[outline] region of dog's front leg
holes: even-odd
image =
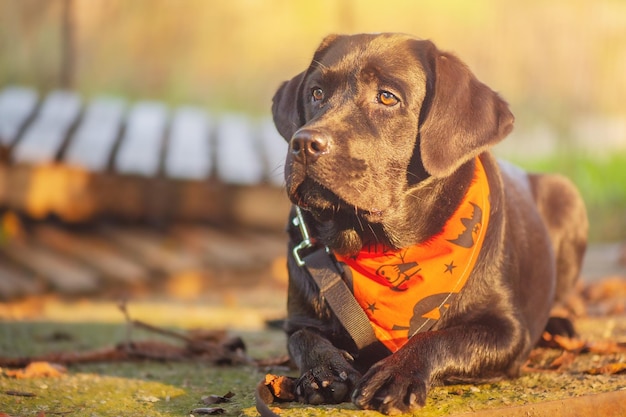
[[[288,345],[291,357],[299,367],[301,375],[296,386],[296,393],[300,401],[311,404],[336,403],[348,401],[354,387],[361,376],[349,363],[351,359],[348,353],[333,346],[326,338],[310,330],[302,329],[292,334],[289,338]]]
[[[507,329],[496,325],[492,327],[483,324],[462,326],[441,330],[417,334],[410,339],[406,345],[390,356],[380,361],[370,368],[357,385],[353,394],[353,401],[359,408],[376,410],[386,414],[397,414],[415,410],[425,405],[428,389],[436,383],[447,380],[496,380],[514,373],[517,368],[517,358],[525,345],[523,332],[518,332],[520,326],[513,326]]]

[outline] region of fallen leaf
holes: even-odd
[[[626,363],[620,362],[618,363],[614,363],[600,367],[590,369],[586,371],[587,374],[596,375],[612,375],[622,373],[626,371]]]
[[[542,346],[551,348],[562,349],[566,351],[579,353],[580,352],[587,347],[587,343],[580,339],[575,338],[571,338],[559,335],[553,335],[545,331],[542,335]]]
[[[577,354],[573,352],[567,351],[563,351],[559,356],[550,363],[549,369],[556,370],[563,370],[568,367],[573,363],[577,356]]]
[[[598,341],[590,343],[588,348],[590,352],[603,355],[613,354],[620,353],[626,353],[626,343],[622,342],[618,342],[609,340],[605,340],[603,341]]]
[[[231,392],[229,392],[222,396],[214,395],[204,396],[201,400],[204,405],[210,405],[224,403],[229,402],[230,400],[235,394]]]
[[[47,362],[32,362],[23,369],[5,371],[5,375],[21,379],[25,378],[48,377],[58,377],[67,372],[66,368],[60,365]]]
[[[588,301],[603,301],[609,299],[622,298],[626,297],[626,278],[619,276],[606,278],[597,282],[591,283],[584,289],[583,294]]]
[[[295,400],[295,380],[290,377],[267,374],[265,378],[265,384],[269,389],[273,396],[277,399],[284,401],[291,401]]]

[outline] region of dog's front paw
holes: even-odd
[[[424,406],[427,394],[427,387],[424,380],[409,372],[404,364],[390,364],[385,360],[375,365],[365,374],[356,387],[352,399],[356,406],[363,409],[375,410],[388,415],[392,415],[414,411]]]
[[[329,364],[313,368],[305,372],[298,380],[296,386],[296,394],[301,402],[317,405],[320,404],[334,404],[344,402],[350,400],[350,395],[355,385],[360,377],[359,373],[346,363],[345,365]]]

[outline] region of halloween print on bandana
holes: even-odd
[[[407,284],[415,275],[421,271],[421,268],[418,262],[405,262],[404,259],[405,252],[398,253],[398,263],[385,264],[379,267],[376,271],[377,275],[386,279],[391,285],[391,289],[395,291],[407,291]]]
[[[434,294],[420,300],[413,308],[413,314],[409,323],[409,327],[405,326],[394,325],[391,330],[398,331],[408,331],[407,338],[411,335],[418,333],[421,328],[430,320],[438,320],[447,310],[456,297],[457,294],[443,293],[441,294]]]
[[[450,242],[466,248],[471,248],[474,244],[474,236],[479,232],[482,219],[482,211],[479,206],[471,202],[470,203],[474,208],[471,218],[461,218],[461,223],[465,226],[465,230],[454,240],[449,240]]]
[[[394,353],[414,334],[429,330],[446,312],[469,278],[479,254],[488,225],[490,211],[488,182],[481,161],[477,158],[474,178],[461,203],[453,215],[449,218],[441,232],[426,242],[402,249],[392,249],[374,245],[365,247],[355,256],[345,257],[335,254],[336,259],[347,266],[345,275],[357,301],[368,317],[378,339]]]

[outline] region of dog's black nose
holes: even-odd
[[[328,138],[318,131],[307,129],[301,129],[295,133],[290,142],[290,151],[298,162],[305,164],[315,162],[320,156],[328,151],[329,143]]]

